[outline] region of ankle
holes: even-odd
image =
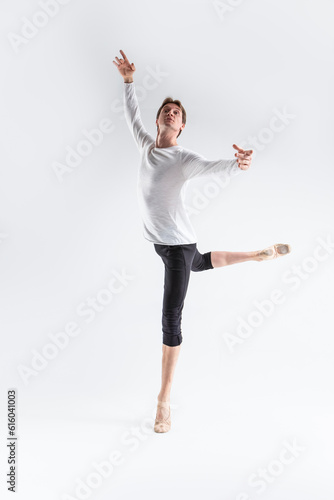
[[[252,260],[257,261],[258,261],[262,260],[260,254],[261,250],[256,251],[252,252],[253,254]]]
[[[170,395],[159,394],[157,398],[158,401],[165,402],[170,402]]]

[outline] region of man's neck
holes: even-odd
[[[157,148],[167,148],[172,146],[176,146],[179,144],[177,144],[175,136],[159,136],[159,134],[158,134],[156,139],[155,144]]]

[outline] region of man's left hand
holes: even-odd
[[[253,151],[254,150],[245,150],[241,148],[234,144],[233,143],[233,147],[239,151],[234,155],[236,156],[238,161],[238,165],[242,170],[246,170],[250,167]]]

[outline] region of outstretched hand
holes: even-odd
[[[251,155],[253,154],[253,150],[245,150],[239,147],[235,144],[233,144],[233,147],[239,151],[234,155],[236,156],[238,161],[238,165],[242,170],[246,170],[250,167],[251,161]]]
[[[132,77],[132,76],[136,69],[134,63],[130,63],[124,52],[121,49],[120,52],[124,59],[120,59],[117,57],[114,58],[118,61],[117,62],[113,61],[113,62],[118,69],[119,73],[121,74],[123,78],[128,77]]]

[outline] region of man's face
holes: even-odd
[[[184,129],[185,125],[186,124],[182,124],[182,111],[176,104],[172,103],[168,103],[161,109],[159,117],[156,122],[161,132],[165,129],[170,128],[174,130],[178,136],[179,131]]]

